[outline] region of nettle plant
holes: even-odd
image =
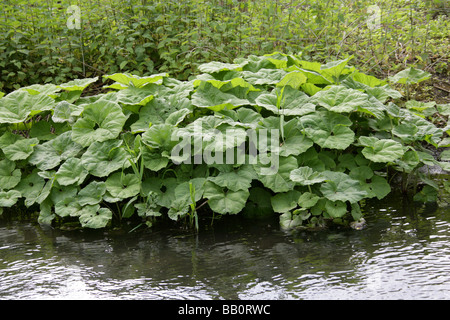
[[[200,212],[219,214],[243,214],[254,217],[275,212],[279,214],[282,228],[321,226],[327,221],[348,222],[362,219],[362,206],[368,198],[382,199],[393,189],[396,175],[404,177],[401,187],[406,191],[412,186],[405,177],[416,177],[421,182],[413,184],[416,200],[436,201],[440,187],[419,169],[427,165],[448,165],[434,158],[431,149],[447,145],[446,128],[438,128],[418,110],[400,105],[402,95],[385,81],[362,73],[348,65],[349,59],[323,64],[302,60],[296,55],[275,54],[236,59],[233,63],[210,62],[200,66],[201,74],[188,81],[178,81],[163,73],[142,77],[121,73],[104,76],[104,93],[92,96],[81,93],[98,78],[80,79],[58,85],[51,84],[26,86],[0,98],[0,208],[16,208],[21,205],[39,212],[38,221],[43,224],[58,224],[75,221],[88,228],[101,228],[117,224],[126,219],[137,219],[137,225],[151,225],[160,218],[183,221],[198,229]]]

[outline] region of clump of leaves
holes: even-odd
[[[195,228],[199,228],[199,215],[206,211],[221,215],[245,213],[254,217],[267,214],[268,210],[280,214],[280,226],[287,229],[322,225],[326,221],[359,221],[363,216],[362,204],[368,199],[382,199],[398,186],[393,182],[396,175],[405,177],[399,188],[412,192],[416,201],[437,201],[439,186],[420,170],[424,166],[437,165],[448,169],[447,154],[437,161],[429,149],[448,146],[448,128],[438,128],[424,116],[422,106],[412,101],[403,106],[396,105],[403,96],[384,81],[362,73],[348,65],[350,59],[335,61],[323,65],[302,60],[298,55],[274,54],[236,59],[233,64],[213,62],[200,66],[204,73],[188,81],[180,81],[163,74],[140,77],[124,72],[105,76],[105,93],[81,97],[81,93],[94,79],[84,79],[53,86],[41,85],[16,90],[0,98],[0,207],[8,208],[21,203],[40,212],[38,222],[48,224],[77,219],[84,228],[102,228],[125,219],[137,219],[140,224],[150,226],[160,219],[186,221]],[[418,69],[396,74],[391,80],[401,83],[422,80],[424,75]],[[408,185],[412,177],[418,180],[419,184]]]

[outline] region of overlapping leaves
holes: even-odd
[[[299,56],[276,54],[235,59],[234,63],[212,62],[199,67],[201,74],[186,82],[170,79],[166,73],[139,77],[125,73],[108,74],[103,80],[114,81],[103,88],[110,92],[81,97],[82,92],[98,78],[79,79],[58,85],[33,85],[0,97],[0,209],[22,203],[29,208],[36,206],[40,213],[38,221],[44,223],[78,218],[81,226],[88,228],[102,228],[109,225],[115,216],[119,220],[136,217],[148,225],[165,217],[179,222],[188,216],[193,222],[201,207],[220,214],[237,214],[243,212],[254,217],[270,211],[280,213],[280,226],[287,228],[321,224],[324,219],[343,219],[347,215],[356,220],[362,217],[361,201],[370,198],[383,199],[391,190],[390,169],[414,175],[423,165],[446,165],[446,153],[439,162],[421,146],[425,143],[434,147],[448,145],[447,130],[436,127],[427,117],[437,111],[447,115],[445,106],[411,101],[402,106],[395,104],[402,94],[390,87],[386,81],[362,73],[347,65],[351,58],[323,64],[301,60]],[[429,75],[415,69],[408,69],[390,78],[393,83],[412,84],[426,79]],[[415,199],[435,200],[438,186],[421,173],[417,175],[426,187],[421,188]]]

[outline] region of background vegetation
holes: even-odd
[[[442,81],[449,76],[449,3],[444,0],[378,1],[358,0],[189,0],[185,1],[163,0],[93,0],[85,1],[63,0],[40,0],[36,1],[6,0],[2,2],[2,16],[0,20],[0,91],[8,93],[20,87],[37,83],[59,83],[77,78],[93,77],[123,71],[139,75],[167,72],[181,81],[196,73],[198,65],[211,61],[231,62],[238,57],[267,54],[276,51],[296,54],[301,53],[303,59],[321,62],[343,59],[354,54],[353,64],[363,72],[385,78],[411,65],[432,73],[435,79],[425,83],[418,97],[424,99],[432,95],[434,100],[439,97],[442,103],[447,102],[450,86]],[[73,14],[66,10],[71,5],[78,5],[81,11],[81,29],[67,28],[67,19]],[[369,16],[375,14],[367,8],[375,4],[380,7],[380,28],[368,28],[367,21]]]

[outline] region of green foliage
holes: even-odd
[[[160,219],[187,221],[198,229],[199,215],[210,212],[221,214],[244,214],[254,218],[272,212],[280,213],[280,225],[285,228],[322,225],[327,220],[345,221],[362,219],[361,207],[366,199],[383,199],[395,186],[393,179],[398,173],[419,179],[418,189],[414,185],[414,201],[436,201],[439,189],[438,185],[418,170],[426,165],[448,166],[449,153],[443,153],[440,162],[428,150],[446,143],[446,130],[435,126],[423,113],[435,104],[421,105],[409,100],[403,108],[395,103],[401,94],[381,80],[366,75],[348,65],[349,59],[322,64],[303,61],[300,56],[276,53],[268,55],[237,58],[232,65],[213,61],[199,68],[206,72],[188,81],[179,81],[162,74],[140,77],[125,73],[105,76],[105,93],[82,97],[79,93],[95,83],[90,78],[76,80],[59,85],[40,85],[18,89],[0,98],[0,207],[8,208],[22,204],[39,212],[39,223],[53,224],[75,219],[85,228],[102,228],[129,219],[137,219],[141,224],[151,225]],[[311,95],[307,85],[314,85],[316,93]],[[404,182],[400,187],[407,191],[407,186]]]
[[[135,75],[133,82],[147,81],[145,75],[156,73],[166,73],[183,80],[199,72],[219,72],[231,70],[235,57],[245,57],[251,54],[258,56],[276,51],[302,54],[302,59],[324,62],[334,59],[340,63],[352,55],[359,69],[386,76],[409,65],[448,75],[449,39],[448,1],[440,0],[389,1],[385,0],[377,1],[380,11],[380,24],[373,29],[368,26],[375,13],[368,10],[375,2],[367,0],[332,0],[324,2],[319,0],[254,0],[238,1],[212,0],[200,1],[156,0],[152,1],[126,0],[70,1],[38,0],[32,2],[22,0],[2,1],[2,18],[0,22],[0,91],[10,92],[21,87],[38,83],[64,83],[76,78],[83,79],[115,74],[127,70]],[[276,83],[287,71],[270,73],[270,77],[262,77],[266,69],[282,67],[285,62],[261,61],[256,59],[246,62],[244,79],[253,84]],[[309,79],[311,84],[323,83],[339,75],[340,69],[326,73],[327,65],[319,66],[323,74],[318,76],[312,62],[301,64],[299,71]],[[72,20],[74,12],[67,9],[72,5],[77,5],[80,13],[80,27],[69,28],[68,22]],[[130,85],[120,80],[119,84]],[[254,80],[253,73],[259,73]],[[199,69],[200,64],[208,63]],[[92,91],[99,89],[91,86]]]

